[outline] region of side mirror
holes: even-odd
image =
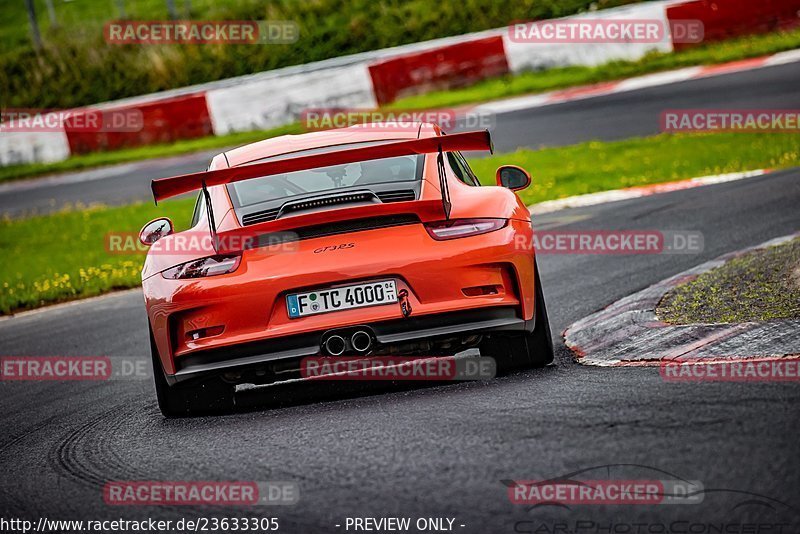
[[[174,232],[172,221],[168,218],[163,217],[152,220],[145,225],[140,232],[139,239],[141,243],[147,246],[151,245],[161,238],[171,234]]]
[[[505,165],[498,168],[496,172],[496,179],[497,185],[511,189],[513,191],[518,191],[527,188],[531,183],[531,175],[525,170],[520,167],[512,165]]]

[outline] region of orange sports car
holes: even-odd
[[[488,131],[446,134],[435,124],[382,123],[273,138],[216,155],[206,172],[154,180],[151,185],[156,201],[199,190],[189,230],[176,233],[169,218],[156,219],[143,227],[139,239],[150,247],[142,272],[158,402],[165,416],[183,415],[233,407],[238,384],[269,384],[299,377],[302,358],[317,356],[445,356],[473,348],[496,360],[498,372],[545,365],[554,359],[549,325],[535,260],[530,214],[515,192],[530,185],[530,174],[515,166],[501,166],[496,173],[497,186],[482,187],[460,151],[492,150]]]

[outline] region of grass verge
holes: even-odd
[[[729,261],[722,266],[702,274],[694,280],[677,287],[665,295],[657,309],[657,316],[664,321],[673,324],[722,323],[737,323],[777,319],[800,318],[800,238],[791,242],[761,250],[754,251]]]
[[[536,72],[526,72],[495,79],[486,80],[461,89],[431,92],[426,94],[406,97],[391,104],[388,108],[405,109],[428,109],[477,103],[509,97],[543,92],[575,86],[599,83],[692,66],[718,64],[768,55],[784,51],[800,48],[800,30],[744,37],[722,42],[710,43],[706,45],[672,53],[652,53],[637,61],[617,61],[594,67],[568,67]]]
[[[766,168],[786,168],[800,165],[800,136],[789,134],[747,134],[725,133],[719,134],[674,135],[669,134],[612,142],[592,142],[566,147],[546,149],[536,151],[525,149],[470,161],[471,166],[485,185],[494,184],[494,172],[501,164],[515,164],[527,169],[533,175],[533,185],[519,194],[527,204],[607,190],[713,175]]]
[[[534,173],[534,185],[520,194],[527,204],[584,193],[713,174],[765,168],[800,166],[800,136],[781,134],[715,134],[710,135],[666,135],[608,143],[597,142],[538,151],[524,150],[470,161],[473,167],[485,184],[493,184],[495,168],[503,163],[519,164]],[[138,232],[144,222],[162,215],[170,216],[179,228],[185,228],[191,215],[192,198],[162,203],[157,208],[151,204],[137,204],[120,207],[98,207],[83,211],[71,211],[25,219],[0,221],[0,256],[13,259],[0,263],[0,315],[55,302],[91,296],[114,290],[139,286],[143,254],[115,255],[106,251],[106,233],[111,232]]]
[[[180,199],[159,204],[143,203],[120,207],[98,207],[80,211],[69,211],[26,219],[0,221],[0,254],[13,260],[0,263],[0,280],[2,284],[0,295],[0,315],[14,311],[39,307],[51,303],[89,297],[119,289],[125,289],[138,286],[141,280],[140,274],[144,256],[140,254],[123,255],[108,253],[106,245],[106,234],[110,232],[138,232],[144,223],[159,216],[170,216],[179,229],[186,229],[191,215],[194,199]]]
[[[390,105],[387,109],[427,109],[469,104],[581,85],[621,79],[644,74],[703,64],[715,64],[771,54],[800,47],[800,30],[734,39],[670,54],[652,54],[636,62],[614,62],[596,67],[578,67],[560,68],[539,72],[528,72],[481,82],[466,88],[437,92],[402,99]],[[300,124],[293,124],[270,130],[238,133],[177,142],[173,144],[152,146],[75,156],[61,162],[46,164],[28,164],[0,167],[0,182],[33,177],[51,173],[64,172],[159,157],[163,157],[244,144],[271,137],[304,131]]]

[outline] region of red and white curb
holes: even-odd
[[[613,202],[638,198],[658,194],[704,186],[736,181],[765,175],[773,171],[767,169],[757,170],[701,177],[678,181],[667,182],[587,194],[575,196],[543,202],[529,206],[529,211],[534,215],[543,214],[569,208],[585,207],[598,205]]]
[[[606,308],[572,324],[563,333],[566,345],[572,350],[577,361],[582,364],[606,367],[615,366],[657,366],[666,362],[686,359],[713,362],[741,359],[773,359],[800,358],[800,320],[791,319],[731,324],[670,325],[659,320],[655,312],[656,307],[666,293],[678,285],[694,280],[698,276],[748,252],[781,244],[800,237],[799,233],[774,239],[753,247],[727,254],[665,280],[616,302]]]
[[[622,80],[569,88],[540,94],[517,97],[485,103],[474,107],[472,112],[501,114],[614,94],[677,83],[691,80],[747,71],[767,67],[791,63],[800,61],[800,50],[791,50],[778,54],[717,65],[689,67],[676,70],[656,73]]]
[[[598,66],[616,60],[635,61],[654,51],[669,54],[682,44],[673,42],[671,35],[657,42],[595,43],[534,43],[512,40],[509,26],[304,64],[90,106],[83,110],[71,110],[78,114],[90,111],[141,112],[140,130],[107,137],[104,132],[85,132],[67,127],[45,132],[7,132],[0,136],[0,165],[61,161],[75,154],[151,144],[155,138],[160,142],[271,128],[299,121],[304,110],[319,108],[370,109],[386,104],[403,95],[424,92],[431,87],[448,88],[507,74],[579,65]],[[763,31],[777,23],[788,25],[796,24],[796,0],[782,0],[765,7],[759,2],[709,2],[705,0],[653,0],[580,14],[562,19],[649,20],[666,24],[689,19],[702,22],[712,40]],[[484,104],[486,112],[500,113],[587,98],[800,60],[800,52],[792,52],[711,67],[697,67]]]

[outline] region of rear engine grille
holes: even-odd
[[[350,195],[344,195],[336,197],[312,199],[286,205],[282,207],[265,210],[247,214],[242,217],[242,224],[246,226],[278,219],[277,218],[283,208],[283,214],[308,209],[346,203],[367,201],[374,200],[373,193],[357,193]],[[394,190],[375,193],[382,203],[387,203],[409,201],[416,200],[416,192],[412,189],[405,189],[403,190]]]
[[[385,203],[408,201],[416,200],[416,192],[412,189],[406,189],[404,190],[395,190],[376,193],[380,200]]]
[[[265,210],[248,214],[243,216],[242,220],[242,224],[245,226],[263,222],[271,221],[276,219],[280,211],[280,208],[275,208],[273,209]]]

